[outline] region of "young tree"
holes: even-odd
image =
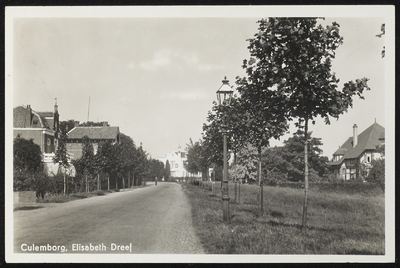
[[[242,148],[242,149],[238,151],[237,156],[237,163],[230,168],[229,172],[232,178],[236,180],[244,180],[247,182],[252,183],[257,182],[257,178],[258,158],[257,148],[250,143],[246,143]]]
[[[53,158],[53,163],[58,163],[59,165],[59,169],[63,174],[63,193],[65,196],[66,192],[66,172],[70,165],[69,160],[69,156],[67,153],[66,144],[67,140],[67,136],[62,130],[59,134],[58,144],[57,149]]]
[[[94,173],[94,152],[93,145],[88,136],[84,136],[83,138],[83,142],[82,155],[79,161],[82,168],[85,181],[85,186],[86,192],[89,192],[89,184],[91,180]]]
[[[288,125],[285,116],[284,105],[282,105],[282,97],[275,91],[271,89],[272,84],[265,80],[263,76],[266,70],[259,70],[254,67],[249,67],[248,64],[255,64],[255,59],[251,57],[250,61],[244,60],[243,69],[244,67],[249,78],[243,78],[237,77],[237,89],[240,94],[240,106],[243,113],[237,127],[242,129],[241,136],[256,147],[258,151],[258,167],[257,169],[259,185],[259,202],[261,214],[263,212],[263,198],[262,153],[262,149],[269,146],[269,142],[271,138],[279,139],[288,129]],[[262,62],[260,62],[257,68],[262,68]],[[252,54],[252,46],[250,45],[250,51]]]
[[[337,85],[339,81],[331,71],[332,61],[335,57],[335,50],[343,43],[343,39],[339,34],[339,24],[333,23],[324,27],[317,24],[317,18],[271,18],[259,20],[259,31],[250,41],[249,49],[251,56],[250,60],[243,63],[249,76],[250,83],[258,88],[273,88],[279,103],[284,109],[282,113],[288,120],[297,119],[296,126],[304,132],[308,133],[309,122],[315,123],[315,118],[319,116],[325,119],[326,124],[330,123],[329,117],[337,118],[350,107],[352,107],[352,96],[357,95],[362,99],[363,90],[369,90],[366,78],[358,79],[344,84],[343,90],[337,90]],[[302,227],[306,227],[307,209],[308,179],[308,159],[307,155],[308,141],[308,136],[304,134],[305,190],[305,196],[303,206]]]

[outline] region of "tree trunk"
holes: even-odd
[[[85,180],[86,184],[85,182],[86,186],[86,193],[88,193],[88,186],[87,175],[85,175]]]
[[[238,189],[239,187],[238,192],[238,202],[240,205],[240,193],[241,179],[240,178],[239,183],[238,187],[239,185]]]
[[[127,188],[130,188],[130,170],[128,170],[128,181]]]
[[[110,184],[109,179],[109,175],[107,175],[108,191],[109,189],[110,191]]]
[[[305,155],[304,162],[305,160],[305,178],[304,193],[305,191],[303,207],[302,222],[302,227],[303,231],[304,231],[306,227],[307,217],[307,212],[308,184],[308,136],[308,119],[306,119],[305,122],[305,143],[304,147]]]
[[[122,177],[123,188],[125,191],[125,182],[124,177]]]
[[[64,177],[63,175],[64,179],[64,197],[66,194],[66,183],[65,172],[65,168],[64,171]]]
[[[234,202],[237,203],[237,176],[235,179],[235,185],[234,192],[235,190]],[[234,153],[234,165],[236,168],[236,150]]]
[[[259,178],[260,192],[260,210],[261,216],[263,213],[263,186],[261,170],[261,146],[259,146],[258,151],[258,174]]]

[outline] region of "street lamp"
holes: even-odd
[[[219,105],[223,105],[224,109],[223,114],[222,135],[223,133],[223,187],[222,192],[223,214],[223,220],[229,222],[229,199],[228,186],[228,174],[227,151],[227,137],[226,114],[225,107],[229,106],[232,98],[233,91],[229,83],[226,77],[222,81],[222,86],[218,89],[217,94]]]

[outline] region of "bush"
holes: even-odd
[[[373,160],[372,163],[373,166],[369,173],[368,177],[365,179],[369,182],[378,184],[384,192],[385,184],[385,160],[383,159],[379,159],[377,160]]]
[[[18,170],[14,169],[13,176],[13,190],[16,191],[23,191],[34,190],[34,182],[33,178],[34,174],[30,172],[23,170]]]

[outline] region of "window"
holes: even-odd
[[[175,164],[175,168],[178,168],[178,164]]]
[[[367,160],[367,162],[370,163],[370,157],[368,155]]]
[[[350,179],[356,179],[356,169],[350,169]]]
[[[47,145],[51,145],[51,139],[49,138],[47,138]]]

